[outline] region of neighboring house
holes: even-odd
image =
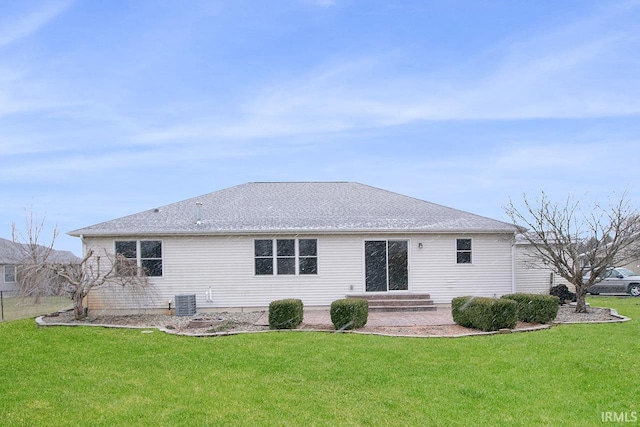
[[[634,234],[633,237],[637,239],[633,249],[630,250],[633,255],[626,262],[621,265],[615,265],[611,267],[623,267],[628,269],[636,273],[636,274],[640,274],[640,239],[638,239],[638,234]]]
[[[634,243],[633,246],[626,248],[622,255],[626,259],[623,261],[619,260],[608,265],[609,268],[625,268],[632,271],[637,274],[640,274],[640,233],[635,233],[630,236]],[[586,269],[590,266],[589,258],[587,253],[580,254],[582,267]],[[603,260],[596,252],[596,259]],[[606,247],[609,248],[611,243],[607,243]]]
[[[640,274],[640,257],[638,257],[628,262],[622,266],[637,273],[638,274]]]
[[[15,243],[7,239],[0,238],[0,291],[16,291],[18,288],[17,275],[17,271],[20,260],[21,248]]]
[[[30,250],[28,245],[14,242],[0,237],[0,291],[18,291],[20,276],[19,274],[20,266],[26,262]],[[49,256],[49,261],[64,263],[78,262],[79,258],[69,251],[61,251],[53,250]],[[45,247],[38,247],[44,251]]]
[[[568,282],[549,268],[545,268],[539,265],[535,260],[535,253],[531,243],[521,236],[516,234],[516,252],[515,274],[517,291],[525,293],[549,293],[551,287],[563,284],[568,286],[572,291],[575,287]]]
[[[129,261],[121,266],[124,275],[134,271],[132,265],[146,271],[155,287],[153,298],[143,302],[131,300],[121,292],[111,293],[97,289],[90,293],[87,303],[90,309],[108,309],[166,308],[177,294],[196,294],[198,309],[217,308],[266,307],[273,300],[285,298],[301,298],[306,306],[327,306],[333,301],[351,294],[380,293],[429,293],[435,303],[450,303],[452,298],[461,295],[498,296],[516,291],[515,227],[510,224],[357,183],[347,182],[293,182],[289,183],[248,183],[73,231],[68,234],[82,238],[84,253],[90,248],[117,254]],[[548,291],[548,283],[543,287],[535,287],[536,291]]]

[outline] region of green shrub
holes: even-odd
[[[367,323],[368,317],[368,301],[360,298],[346,298],[332,302],[330,310],[331,319],[335,330],[340,330],[357,329],[362,327]]]
[[[464,296],[452,299],[452,313],[454,321],[461,326],[477,329],[484,331],[493,331],[505,328],[514,328],[517,323],[517,314],[518,306],[516,302],[508,299],[487,298],[483,297]]]
[[[272,301],[269,306],[269,325],[270,329],[294,329],[302,323],[303,317],[303,302],[299,299],[285,299],[281,300]]]
[[[525,322],[536,323],[547,323],[553,320],[557,315],[559,307],[558,297],[550,295],[536,294],[517,293],[502,296],[502,298],[512,300],[518,302],[518,320]]]
[[[468,327],[472,327],[472,323],[470,315],[471,311],[469,310],[470,306],[470,299],[474,297],[466,296],[457,297],[452,300],[452,313],[453,319],[455,323],[461,326]]]

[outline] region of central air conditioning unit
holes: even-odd
[[[179,294],[175,296],[175,312],[176,316],[192,316],[196,314],[196,294]]]

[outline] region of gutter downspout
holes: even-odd
[[[81,241],[82,251],[82,258],[84,258],[87,254],[87,246],[85,242],[84,235],[80,233],[79,237]],[[84,312],[85,316],[87,314],[88,306],[88,295],[83,299]],[[75,300],[74,303],[75,305]]]
[[[516,254],[515,235],[512,243],[511,250],[511,282],[511,291],[512,293],[516,293],[516,271],[515,264]]]

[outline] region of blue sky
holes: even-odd
[[[417,1],[365,0],[91,1],[0,1],[0,190],[0,237],[10,238],[12,221],[22,226],[25,209],[33,210],[61,231],[56,247],[81,253],[79,240],[65,235],[68,231],[250,181],[356,181],[505,221],[504,204],[545,190],[552,199],[563,200],[568,196],[603,201],[626,190],[631,203],[638,205],[640,174],[640,1],[421,0]]]

